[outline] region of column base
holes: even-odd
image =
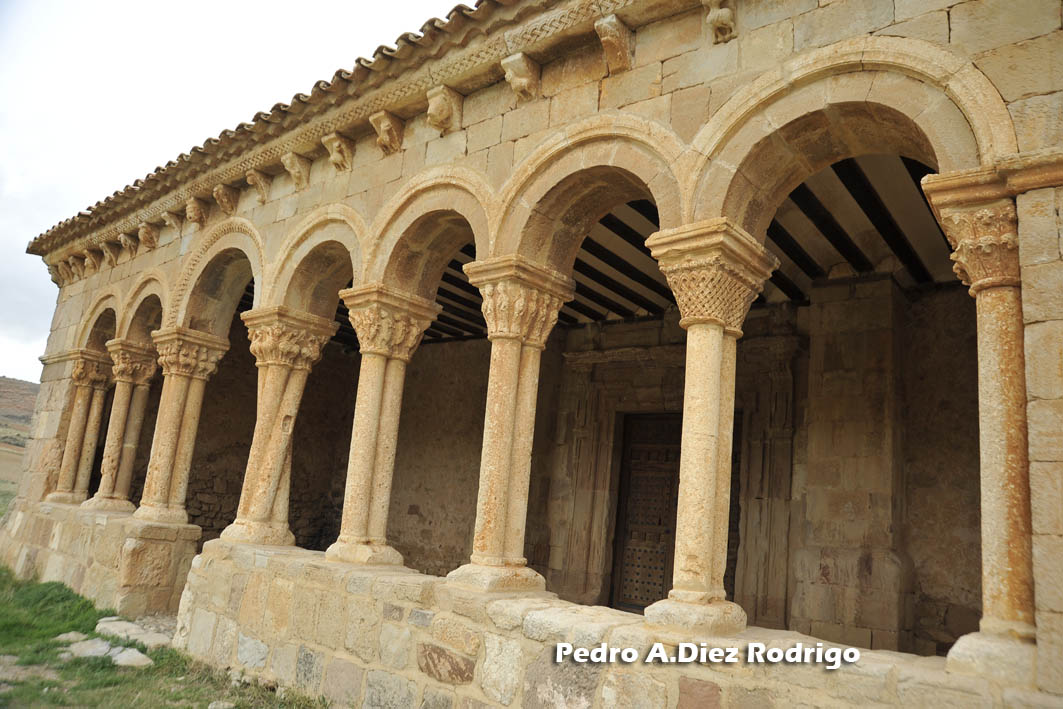
[[[260,522],[238,519],[222,531],[221,537],[229,542],[270,546],[294,546],[295,537],[286,524],[276,524],[269,522]]]
[[[653,625],[680,628],[708,635],[721,636],[735,635],[747,627],[747,614],[738,604],[723,600],[717,600],[707,603],[691,603],[670,598],[653,603],[645,609],[644,614],[647,622]]]
[[[351,542],[339,540],[328,547],[325,555],[327,560],[338,562],[369,566],[402,566],[404,561],[402,555],[390,545],[366,542]]]
[[[177,508],[166,506],[160,506],[147,503],[143,503],[136,510],[133,516],[137,519],[154,522],[170,524],[188,524],[188,518],[186,510],[182,508]]]
[[[126,512],[132,513],[136,511],[136,506],[128,500],[117,498],[96,496],[81,503],[81,507],[101,511]]]
[[[485,592],[540,591],[545,591],[545,580],[543,576],[527,566],[492,566],[470,563],[450,572],[446,578],[448,584]]]
[[[45,497],[44,502],[62,504],[78,505],[85,501],[87,497],[87,493],[80,493],[79,492],[55,492],[51,493]]]
[[[1031,686],[1035,685],[1036,646],[1034,642],[1011,636],[999,635],[982,632],[966,634],[958,639],[947,655],[946,668],[948,672],[989,677],[1007,686]]]

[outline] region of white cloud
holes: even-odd
[[[57,293],[40,259],[24,254],[26,244],[35,236],[226,129],[301,92],[308,92],[317,80],[330,79],[338,68],[352,69],[357,56],[369,56],[379,44],[391,44],[401,32],[416,31],[432,16],[444,16],[453,6],[446,0],[404,0],[394,3],[341,0],[186,0],[178,4],[132,0],[0,2],[0,375],[36,380]]]

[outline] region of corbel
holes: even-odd
[[[706,20],[712,30],[714,44],[726,43],[735,37],[735,23],[734,10],[728,6],[732,0],[702,0],[702,4],[708,11]]]
[[[622,72],[631,68],[634,56],[634,34],[615,14],[598,19],[594,26],[602,45],[604,56],[610,75]]]
[[[163,213],[162,218],[165,224],[180,232],[183,221],[182,217],[176,213],[167,211]]]
[[[455,90],[447,86],[437,86],[427,92],[428,103],[427,120],[428,124],[439,131],[441,135],[460,129],[462,122],[462,113],[464,96]]]
[[[135,257],[137,255],[139,244],[137,237],[127,233],[121,233],[119,236],[119,242],[124,250],[128,251],[131,258]]]
[[[90,267],[93,272],[99,272],[101,266],[103,261],[103,253],[99,250],[90,248],[85,250],[82,254],[85,260],[86,265]]]
[[[404,122],[396,116],[388,111],[380,111],[370,116],[370,122],[378,135],[377,143],[387,156],[401,149],[404,127]]]
[[[281,163],[293,180],[296,190],[304,190],[309,184],[311,161],[307,158],[293,152],[288,152],[281,156]]]
[[[350,170],[352,165],[355,148],[354,142],[339,133],[334,132],[320,138],[322,143],[329,153],[329,161],[337,172],[342,172]]]
[[[185,216],[186,220],[194,223],[201,227],[206,223],[209,212],[209,205],[204,201],[195,197],[192,197],[187,200],[185,207]]]
[[[73,273],[69,266],[66,262],[59,262],[55,267],[59,274],[61,286],[68,284],[73,280]]]
[[[160,229],[153,224],[145,222],[140,224],[138,229],[137,236],[140,245],[145,247],[148,250],[154,250],[158,245]]]
[[[271,176],[258,170],[251,169],[246,172],[246,179],[249,185],[256,189],[258,196],[258,200],[260,204],[265,204],[268,199],[269,191],[272,181]]]
[[[51,281],[61,288],[64,284],[64,282],[59,266],[52,264],[47,264],[47,269],[51,279]]]
[[[84,257],[73,255],[67,258],[67,263],[72,273],[79,279],[84,278],[85,274]]]
[[[501,65],[505,73],[505,79],[520,100],[531,100],[538,97],[540,90],[541,67],[524,53],[517,53],[502,60]]]
[[[101,250],[105,260],[110,267],[116,266],[121,249],[121,243],[110,242],[102,242],[100,245]]]
[[[228,185],[220,184],[214,187],[212,194],[215,200],[223,211],[230,216],[235,213],[238,205],[240,194],[239,190]]]

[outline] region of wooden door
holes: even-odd
[[[618,609],[641,613],[645,607],[666,597],[671,585],[673,567],[682,418],[680,414],[626,415],[623,424],[623,439],[613,569],[612,606]]]

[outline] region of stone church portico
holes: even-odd
[[[1060,102],[1063,23],[1059,2],[1030,3],[1031,23],[983,0],[925,8],[897,0],[768,3],[671,0],[487,0],[455,10],[293,100],[210,142],[30,242],[60,287],[23,484],[0,530],[0,559],[20,575],[58,581],[123,614],[178,613],[176,644],[200,660],[347,704],[371,706],[728,706],[755,705],[1052,706],[1063,701],[1062,488],[1060,444],[1063,198]],[[594,665],[552,661],[556,642],[619,647],[820,643],[861,647],[861,661],[829,672],[815,665]]]

